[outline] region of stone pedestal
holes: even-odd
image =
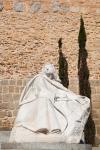
[[[46,142],[37,142],[21,143],[9,143],[8,140],[9,142],[10,131],[0,131],[0,150],[7,150],[5,149],[10,150],[100,150],[100,147],[93,147],[92,149],[91,145],[83,144],[68,144],[64,142],[54,142],[56,143],[48,142],[50,143]]]
[[[90,145],[82,144],[68,144],[61,142],[62,143],[58,142],[60,143],[47,143],[41,142],[43,143],[36,142],[38,143],[34,142],[36,143],[1,143],[1,150],[7,149],[8,150],[8,149],[11,150],[92,150],[92,147]]]

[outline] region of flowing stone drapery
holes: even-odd
[[[32,79],[31,79],[22,92],[19,104],[19,109],[15,124],[10,137],[10,141],[21,142],[30,142],[38,140],[39,141],[58,141],[64,141],[68,143],[79,143],[83,133],[84,127],[88,118],[90,111],[90,101],[87,97],[83,96],[77,95],[63,86],[58,80],[57,81],[55,76],[49,76],[48,76],[45,71],[43,70],[45,73],[41,73],[37,75]],[[55,71],[51,69],[49,73],[51,73],[48,75],[50,75]]]

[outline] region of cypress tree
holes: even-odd
[[[68,73],[68,64],[66,58],[62,52],[62,38],[60,38],[58,42],[59,50],[59,59],[58,64],[59,62],[59,77],[61,81],[61,82],[63,85],[63,87],[64,85],[67,89],[69,84]]]

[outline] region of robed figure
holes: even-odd
[[[78,95],[66,88],[62,85],[57,75],[53,64],[48,64],[43,67],[43,68],[40,74],[37,75],[28,82],[21,95],[19,103],[19,108],[15,123],[11,133],[10,140],[12,142],[21,142],[48,141],[64,141],[68,143],[79,143],[82,138],[84,127],[89,116],[90,110],[90,101],[88,97]]]

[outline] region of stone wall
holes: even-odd
[[[0,124],[0,128],[11,128],[13,124],[14,119],[16,115],[16,109],[18,105],[19,96],[28,79],[38,73],[41,69],[42,65],[48,62],[53,63],[58,70],[58,41],[61,36],[63,40],[63,44],[62,48],[67,60],[68,64],[69,88],[77,93],[79,88],[78,77],[78,51],[79,53],[78,37],[80,26],[80,19],[81,13],[84,20],[87,37],[87,42],[86,47],[88,55],[87,62],[88,68],[90,73],[89,77],[91,90],[91,97],[92,105],[93,119],[95,123],[96,131],[96,137],[100,139],[100,75],[100,41],[100,1],[98,0],[50,0],[4,0],[0,0],[0,62]]]

